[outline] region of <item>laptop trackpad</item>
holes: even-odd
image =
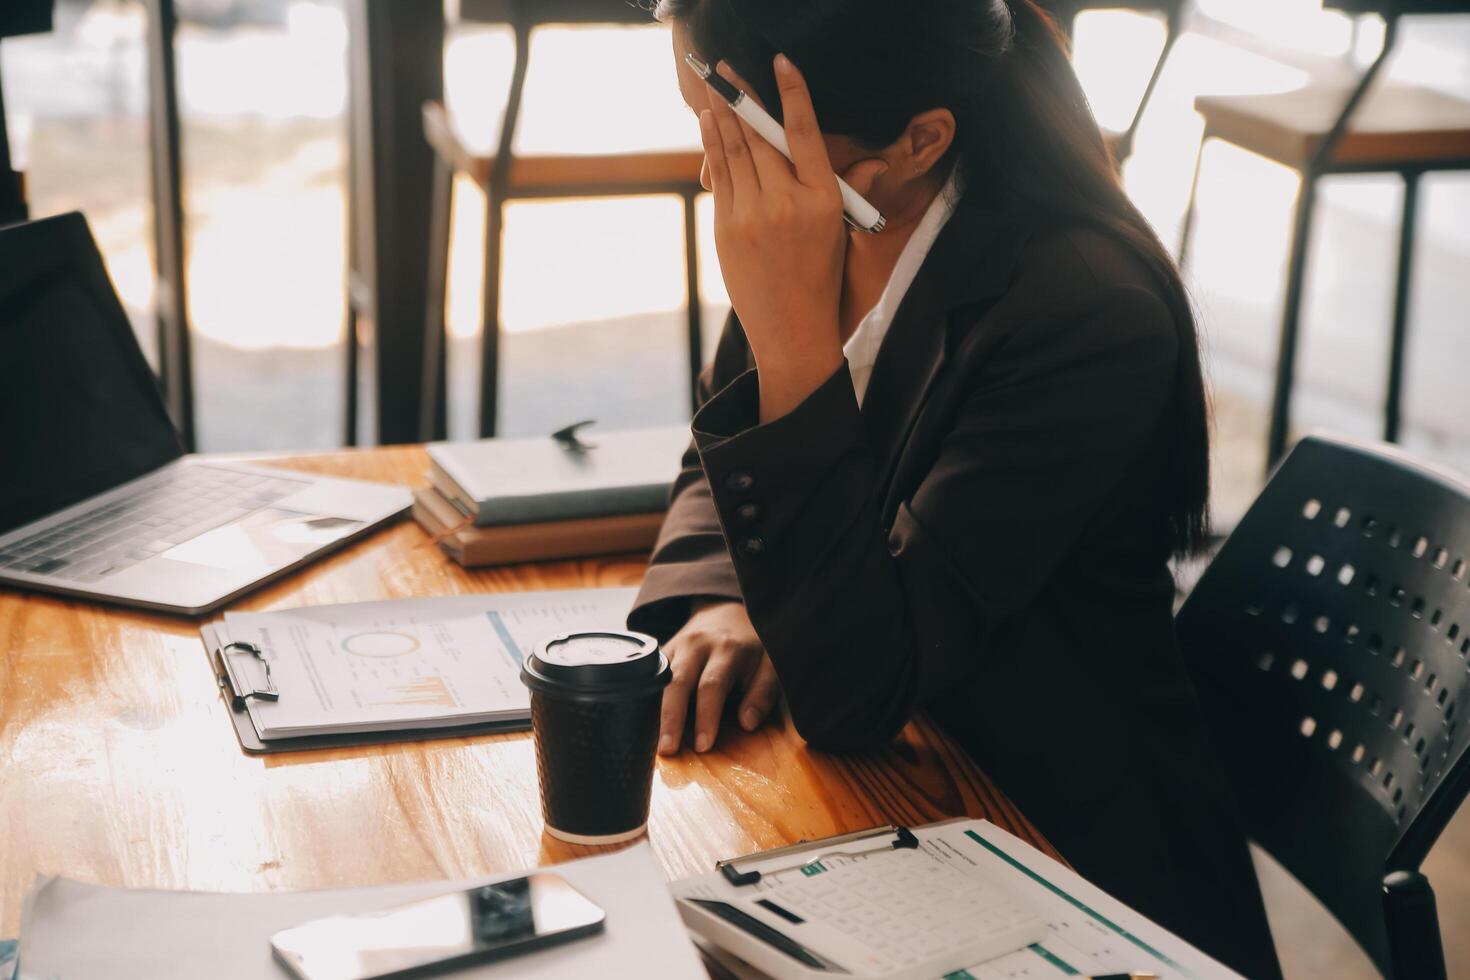
[[[352,519],[304,514],[273,508],[265,508],[237,521],[203,533],[163,553],[158,557],[220,569],[256,574],[263,574],[289,564],[305,555],[355,532],[364,526],[365,522]]]

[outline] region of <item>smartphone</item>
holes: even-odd
[[[274,934],[271,945],[277,959],[301,980],[362,980],[426,976],[480,962],[512,956],[598,933],[604,926],[605,912],[558,875],[541,873],[361,915],[344,915],[317,920]]]

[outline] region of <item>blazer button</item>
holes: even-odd
[[[728,489],[734,492],[741,493],[749,492],[754,487],[755,483],[753,476],[748,471],[735,471],[728,476],[725,482]]]
[[[739,548],[742,554],[747,557],[757,557],[761,555],[765,552],[766,546],[764,540],[759,537],[750,537],[741,542]]]
[[[760,509],[755,503],[746,503],[739,506],[736,510],[736,515],[739,520],[746,524],[752,524],[756,522],[760,515]]]

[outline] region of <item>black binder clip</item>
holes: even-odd
[[[268,701],[278,701],[280,696],[272,677],[270,664],[259,646],[243,641],[235,641],[218,648],[215,652],[218,669],[217,674],[221,686],[227,689],[233,707],[238,710],[244,708],[247,700],[252,698]],[[248,656],[252,662],[260,664],[263,669],[263,687],[246,680],[236,670],[234,657],[241,655]],[[239,650],[239,654],[231,653]]]
[[[575,454],[585,454],[596,448],[596,444],[587,442],[580,438],[580,430],[595,424],[595,420],[588,419],[574,423],[552,433],[551,437],[566,450]]]
[[[894,850],[915,850],[921,843],[907,827],[887,826],[812,842],[799,842],[794,845],[736,859],[717,862],[717,869],[732,886],[741,887],[758,883],[765,874],[779,874],[807,868],[829,857],[847,857],[862,856]],[[746,871],[740,871],[736,865],[753,861],[767,861],[786,856],[810,852],[815,848],[823,849],[818,853],[811,854],[794,863],[764,872],[753,869]],[[848,844],[862,842],[892,835],[891,839],[880,845],[852,851],[836,849]]]

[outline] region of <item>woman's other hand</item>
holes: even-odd
[[[753,352],[760,378],[761,421],[766,422],[787,414],[839,369],[843,358],[839,317],[847,237],[841,194],[806,83],[797,68],[783,55],[774,61],[791,161],[758,135],[717,95],[710,97],[711,108],[700,114],[700,127],[715,200],[716,244],[726,285]],[[863,195],[888,164],[874,157],[854,164],[844,176]],[[751,89],[723,62],[718,71],[746,91]]]
[[[683,628],[664,647],[672,663],[673,679],[664,692],[658,752],[669,756],[679,751],[692,701],[694,713],[694,748],[703,753],[714,744],[727,698],[734,692],[744,692],[739,711],[740,724],[748,731],[755,729],[770,713],[780,695],[780,686],[772,664],[741,602],[723,601],[699,604]]]

